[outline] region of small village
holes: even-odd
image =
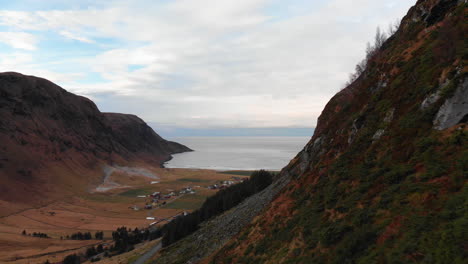
[[[192,195],[197,193],[195,189],[204,188],[214,190],[221,190],[226,188],[232,185],[243,182],[246,179],[242,177],[237,177],[233,176],[228,180],[220,181],[214,184],[206,186],[195,185],[191,186],[187,186],[180,189],[179,190],[167,189],[167,193],[163,193],[159,191],[156,191],[150,194],[146,195],[137,195],[138,199],[139,198],[145,199],[143,204],[141,206],[135,205],[128,208],[137,211],[144,209],[148,210],[152,210],[157,209],[185,195]],[[170,217],[164,218],[158,218],[154,216],[150,216],[146,217],[146,220],[156,220],[148,225],[151,227],[161,222],[167,221],[169,222],[178,217],[182,215],[184,216],[188,214],[188,211],[184,211]],[[154,185],[155,184],[160,183],[156,181],[152,181],[150,184]]]

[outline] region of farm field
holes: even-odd
[[[207,197],[213,195],[217,190],[206,188],[216,183],[232,179],[233,175],[207,170],[151,168],[151,177],[129,173],[118,172],[110,175],[107,179],[110,187],[103,191],[90,190],[73,196],[64,197],[49,204],[38,208],[30,208],[0,217],[0,263],[44,263],[47,259],[52,263],[60,261],[66,256],[73,253],[84,252],[88,246],[93,245],[110,243],[112,239],[112,231],[122,226],[134,229],[147,227],[152,223],[156,222],[161,225],[172,219],[173,216],[199,208]],[[92,240],[71,240],[66,237],[78,232],[90,232],[93,236]],[[164,195],[172,192],[177,194],[155,204],[149,195],[155,192],[159,192]],[[94,234],[99,231],[104,231],[104,240],[95,240]],[[51,238],[39,238],[28,235],[35,233],[46,233]],[[179,194],[179,191],[188,187],[192,188],[193,193]],[[152,204],[152,209],[145,209],[145,204]],[[27,235],[22,235],[23,229]]]

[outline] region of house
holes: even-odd
[[[136,211],[141,210],[135,205],[134,205],[128,208],[135,210],[133,211]]]
[[[150,204],[146,204],[145,207],[145,209],[152,209],[152,205]]]

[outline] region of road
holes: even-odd
[[[162,245],[162,243],[160,242],[157,244],[152,248],[135,261],[131,264],[143,264],[147,261],[153,256],[161,249]]]

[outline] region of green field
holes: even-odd
[[[222,171],[218,173],[233,175],[246,176],[251,176],[251,174],[255,171],[245,171],[239,170],[235,170],[233,171]],[[275,173],[279,173],[279,171],[270,171],[268,172]]]
[[[147,195],[151,193],[151,191],[145,188],[146,189],[139,188],[141,189],[134,189],[123,192],[119,194],[120,196],[131,197],[135,197],[139,195]]]
[[[162,208],[169,209],[193,210],[199,209],[205,200],[206,200],[207,196],[203,195],[195,194],[187,194],[170,203],[163,206]]]
[[[198,183],[205,182],[210,182],[211,180],[202,179],[192,178],[183,178],[176,181],[187,182],[200,182]]]
[[[253,171],[222,171],[219,173],[232,175],[247,176],[251,176],[251,175]]]
[[[84,199],[97,202],[104,202],[119,203],[123,203],[128,202],[129,199],[127,198],[130,196],[119,196],[103,194],[91,194],[84,197],[81,197]]]

